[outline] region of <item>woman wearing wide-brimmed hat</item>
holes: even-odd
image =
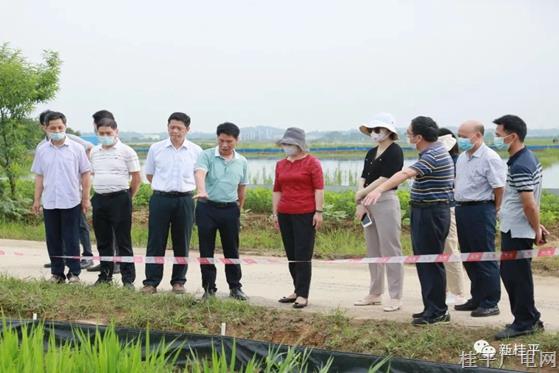
[[[368,257],[402,256],[400,237],[401,231],[401,216],[400,203],[395,189],[384,192],[376,204],[366,207],[361,204],[361,200],[371,191],[403,168],[403,152],[399,145],[395,142],[398,138],[392,115],[385,113],[379,113],[368,123],[359,127],[360,131],[371,139],[376,146],[369,150],[365,158],[363,170],[356,194],[356,218],[361,221],[368,215],[372,223],[364,228]],[[388,289],[390,300],[384,304],[384,311],[390,312],[400,309],[402,293],[404,268],[402,263],[378,264],[371,263],[369,267],[370,273],[370,283],[369,294],[354,304],[358,306],[377,305],[382,304],[382,296],[384,292],[385,270],[388,284]]]
[[[272,205],[274,224],[280,232],[289,263],[289,269],[294,285],[294,293],[278,300],[282,303],[293,303],[293,308],[305,308],[308,304],[308,300],[311,277],[311,261],[314,249],[315,233],[322,223],[324,192],[324,184],[322,168],[319,160],[308,153],[308,147],[305,140],[305,132],[301,129],[293,127],[287,129],[284,135],[276,144],[284,150],[286,157],[276,163]]]

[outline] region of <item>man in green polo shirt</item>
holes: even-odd
[[[195,167],[195,175],[197,194],[194,198],[198,200],[195,213],[198,230],[200,253],[200,258],[213,258],[215,249],[216,233],[219,232],[225,258],[238,259],[240,219],[240,214],[245,198],[245,190],[248,183],[246,158],[236,152],[235,147],[238,141],[240,130],[235,124],[227,122],[217,126],[217,147],[205,150],[199,157]],[[241,268],[239,264],[226,264],[225,269],[226,277],[230,290],[230,296],[239,300],[248,300],[241,288]],[[205,299],[215,295],[216,291],[216,267],[212,264],[201,263],[202,282]]]

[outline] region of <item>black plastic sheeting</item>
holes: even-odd
[[[219,353],[224,352],[229,358],[234,347],[236,351],[236,360],[237,368],[241,367],[254,357],[258,360],[263,358],[271,351],[282,353],[286,352],[290,346],[273,344],[265,342],[222,336],[153,331],[149,330],[149,337],[150,346],[155,347],[163,341],[170,346],[169,353],[173,354],[179,349],[178,365],[184,365],[188,357],[192,357],[192,353],[201,358],[211,356],[212,348]],[[364,354],[341,352],[307,348],[309,357],[307,364],[307,371],[314,371],[326,365],[328,359],[333,359],[329,372],[368,372],[369,368],[381,361],[382,357]],[[439,373],[470,372],[474,373],[509,372],[514,371],[479,367],[475,368],[463,368],[459,365],[439,363],[392,357],[390,361],[390,373],[408,373],[431,372]],[[49,321],[45,321],[45,349],[49,335],[53,332],[57,342],[75,341],[73,330],[78,329],[90,335],[92,340],[97,329],[103,334],[105,326]],[[116,334],[123,343],[139,339],[145,344],[146,331],[142,329],[120,328],[115,328]],[[19,330],[26,324],[28,328],[39,324],[39,321],[23,320],[6,320],[6,326]],[[388,363],[379,371],[387,372]],[[306,347],[292,347],[299,351],[303,351]],[[3,327],[0,322],[0,333]]]

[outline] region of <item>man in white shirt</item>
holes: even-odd
[[[32,209],[35,214],[39,214],[42,206],[43,210],[47,247],[51,262],[51,281],[57,283],[63,283],[67,280],[71,283],[79,283],[80,263],[78,259],[64,259],[60,256],[79,256],[79,229],[80,213],[86,213],[90,205],[89,197],[90,185],[90,163],[82,146],[66,137],[66,117],[60,112],[51,112],[46,115],[45,123],[49,141],[44,143],[37,148],[31,170],[35,175],[35,185],[34,200]],[[65,264],[69,269],[68,274],[63,273]]]
[[[194,166],[202,151],[201,147],[187,140],[186,136],[190,128],[190,119],[185,113],[175,112],[169,117],[167,126],[169,138],[151,145],[149,149],[145,166],[146,177],[151,184],[153,193],[150,199],[149,207],[147,256],[165,256],[168,234],[170,227],[174,257],[185,264],[173,264],[171,283],[173,292],[179,294],[185,293],[184,285],[186,278],[188,251],[194,219],[194,205],[191,192],[196,188],[194,176]],[[146,264],[146,277],[142,291],[147,294],[155,293],[163,275],[163,264]]]
[[[91,158],[93,178],[93,185],[95,193],[92,199],[93,225],[96,237],[98,251],[101,256],[115,256],[114,243],[116,237],[119,256],[133,256],[131,237],[132,209],[132,200],[139,188],[141,181],[139,160],[135,151],[118,139],[118,130],[116,120],[108,118],[103,118],[96,123],[96,131],[99,143],[91,152]],[[123,285],[128,288],[134,289],[135,271],[134,262],[124,262],[120,265]],[[102,261],[99,277],[96,284],[111,283],[115,264],[111,261]]]
[[[80,242],[83,248],[82,255],[83,258],[80,261],[80,265],[82,269],[91,267],[93,264],[93,260],[86,258],[93,256],[90,237],[90,229],[85,214],[81,214],[79,224],[79,234]],[[88,157],[89,157],[93,144],[75,135],[67,133],[65,137],[81,145],[84,149]],[[39,117],[39,123],[46,136],[37,146],[36,150],[43,144],[49,141],[45,119],[47,115],[52,110],[44,110]],[[45,268],[50,268],[51,264],[50,262],[44,265]]]

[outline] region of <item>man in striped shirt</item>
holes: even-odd
[[[411,231],[413,251],[415,255],[438,254],[443,253],[445,240],[450,226],[450,204],[453,200],[454,164],[449,154],[443,145],[437,141],[438,137],[438,127],[434,120],[428,117],[420,116],[414,119],[407,130],[408,142],[419,151],[419,159],[416,163],[394,175],[367,195],[363,202],[365,206],[376,203],[382,193],[389,190],[411,178],[415,178],[411,191]],[[443,263],[417,263],[416,265],[421,286],[424,310],[413,315],[412,324],[417,326],[450,321],[445,300],[446,280],[444,267]]]
[[[539,215],[539,207],[542,188],[542,167],[535,155],[525,147],[524,140],[527,133],[527,126],[521,118],[513,115],[506,115],[495,120],[496,128],[495,146],[502,150],[506,149],[509,154],[507,178],[502,206],[500,210],[501,251],[531,250],[534,242],[538,245],[545,243],[545,235],[549,232],[540,224]],[[533,333],[543,329],[543,324],[540,319],[540,312],[536,309],[534,299],[534,290],[531,266],[531,259],[501,261],[500,271],[502,280],[508,294],[514,321],[496,335],[496,339],[504,339]]]

